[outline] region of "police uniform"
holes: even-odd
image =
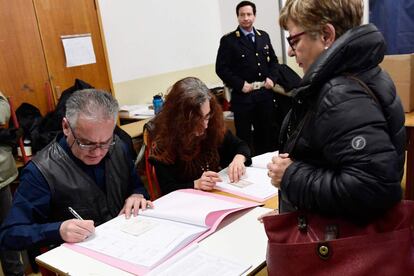
[[[216,73],[228,87],[232,88],[231,97],[231,108],[234,113],[234,117],[237,136],[249,143],[253,148],[255,155],[263,153],[274,149],[275,137],[274,131],[272,127],[272,119],[274,116],[274,107],[273,102],[274,96],[274,92],[269,89],[262,88],[254,90],[248,93],[243,93],[242,90],[245,80],[249,83],[258,82],[262,82],[269,78],[273,81],[274,85],[278,80],[278,60],[271,44],[269,36],[265,31],[253,29],[255,34],[255,43],[249,40],[238,26],[236,30],[225,35],[221,38],[216,61]],[[252,124],[254,129],[252,134]]]

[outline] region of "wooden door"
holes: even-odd
[[[16,108],[23,102],[29,103],[37,107],[43,115],[48,111],[47,96],[44,85],[48,84],[48,75],[35,13],[33,7],[32,0],[0,0],[0,90],[7,96],[12,96]]]
[[[33,0],[38,20],[46,61],[53,90],[56,98],[60,98],[60,93],[67,88],[72,86],[76,78],[81,79],[95,87],[110,91],[110,82],[106,63],[96,7],[94,0]],[[75,35],[78,34],[91,34],[95,56],[97,63],[72,67],[66,67],[66,61],[61,36],[66,35]]]

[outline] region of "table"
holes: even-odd
[[[406,168],[406,172],[405,199],[414,200],[414,166],[414,112],[405,113],[405,123],[407,138],[407,151]]]
[[[199,243],[199,246],[208,250],[212,253],[216,252],[225,257],[232,258],[248,263],[252,265],[246,274],[253,274],[262,269],[265,265],[267,242],[267,237],[265,234],[263,225],[257,221],[257,217],[270,211],[270,209],[261,207],[256,208],[240,212],[235,214],[227,220],[223,221],[224,226],[208,237]],[[40,265],[60,275],[131,275],[131,274],[74,251],[64,246],[60,246],[37,257],[36,262]]]
[[[124,130],[126,132],[132,137],[130,138],[135,138],[141,136],[143,133],[143,129],[144,125],[150,120],[149,118],[147,119],[141,120],[126,124],[120,126],[120,128]]]

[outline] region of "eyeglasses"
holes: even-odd
[[[75,141],[81,150],[86,150],[90,151],[94,150],[98,148],[103,149],[105,150],[110,148],[111,146],[115,145],[115,141],[113,136],[108,142],[102,143],[82,143],[76,136],[74,131],[69,122],[68,120],[68,125],[71,131]]]
[[[299,40],[296,38],[298,38],[303,35],[306,34],[306,31],[302,31],[304,32],[301,32],[297,34],[290,36],[289,36],[286,38],[292,50],[294,51],[296,50],[295,47]]]

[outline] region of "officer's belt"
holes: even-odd
[[[256,81],[256,82],[249,83],[253,86],[253,90],[258,90],[265,86],[265,81],[261,81],[260,83],[260,81]]]

